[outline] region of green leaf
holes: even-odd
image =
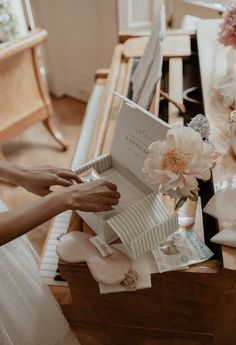
[[[187,197],[191,200],[194,201],[198,201],[198,194],[197,193],[191,192],[191,194]]]
[[[175,206],[175,208],[176,212],[186,201],[187,199],[187,197],[181,197],[177,202]]]

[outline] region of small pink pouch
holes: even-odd
[[[132,290],[135,289],[135,284],[138,278],[134,271],[132,269],[132,263],[129,257],[125,254],[113,246],[111,246],[112,252],[109,256],[103,257],[95,246],[88,240],[93,237],[89,234],[78,231],[74,231],[62,236],[59,240],[59,244],[57,245],[56,252],[61,260],[70,263],[86,262],[91,273],[94,279],[98,282],[106,284],[119,284],[126,285],[128,289]],[[130,282],[131,281],[132,288],[129,288]]]

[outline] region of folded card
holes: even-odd
[[[204,209],[204,211],[212,216],[221,220],[224,220],[231,223],[236,223],[236,188],[233,188],[229,186],[227,188],[217,191],[207,204]]]
[[[229,228],[222,230],[217,234],[211,238],[211,242],[236,248],[236,227],[232,228],[229,227]]]

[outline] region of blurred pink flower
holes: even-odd
[[[225,12],[224,13],[224,19],[222,23],[220,24],[220,28],[219,37],[218,37],[220,44],[221,42],[224,46],[228,46],[230,45],[234,48],[236,48],[236,1],[234,1],[229,4]]]
[[[215,150],[213,146],[207,142],[202,141],[201,135],[192,128],[190,127],[176,126],[167,131],[167,140],[154,142],[149,147],[149,152],[145,160],[143,170],[147,177],[147,181],[153,184],[160,184],[160,192],[161,192],[175,198],[189,197],[189,196],[197,193],[198,189],[198,183],[197,179],[208,180],[211,176],[211,170],[215,163],[216,157]]]

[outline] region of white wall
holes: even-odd
[[[158,10],[164,1],[165,0],[117,0],[119,31],[134,31],[147,30],[151,29],[153,21],[155,18]]]
[[[31,0],[31,5],[35,21],[37,26],[44,28],[48,31],[49,37],[45,51],[46,64],[48,76],[49,88],[51,92],[58,96],[66,94],[79,99],[87,100],[94,84],[94,74],[97,68],[109,67],[113,50],[117,40],[116,1],[114,0]]]
[[[65,94],[84,100],[87,100],[94,83],[94,74],[97,68],[109,67],[114,47],[117,42],[117,35],[119,30],[126,30],[130,31],[139,30],[150,29],[158,9],[164,0],[30,0],[31,5],[36,25],[46,29],[50,35],[44,51],[45,63],[47,69],[49,88],[51,92],[58,96]]]

